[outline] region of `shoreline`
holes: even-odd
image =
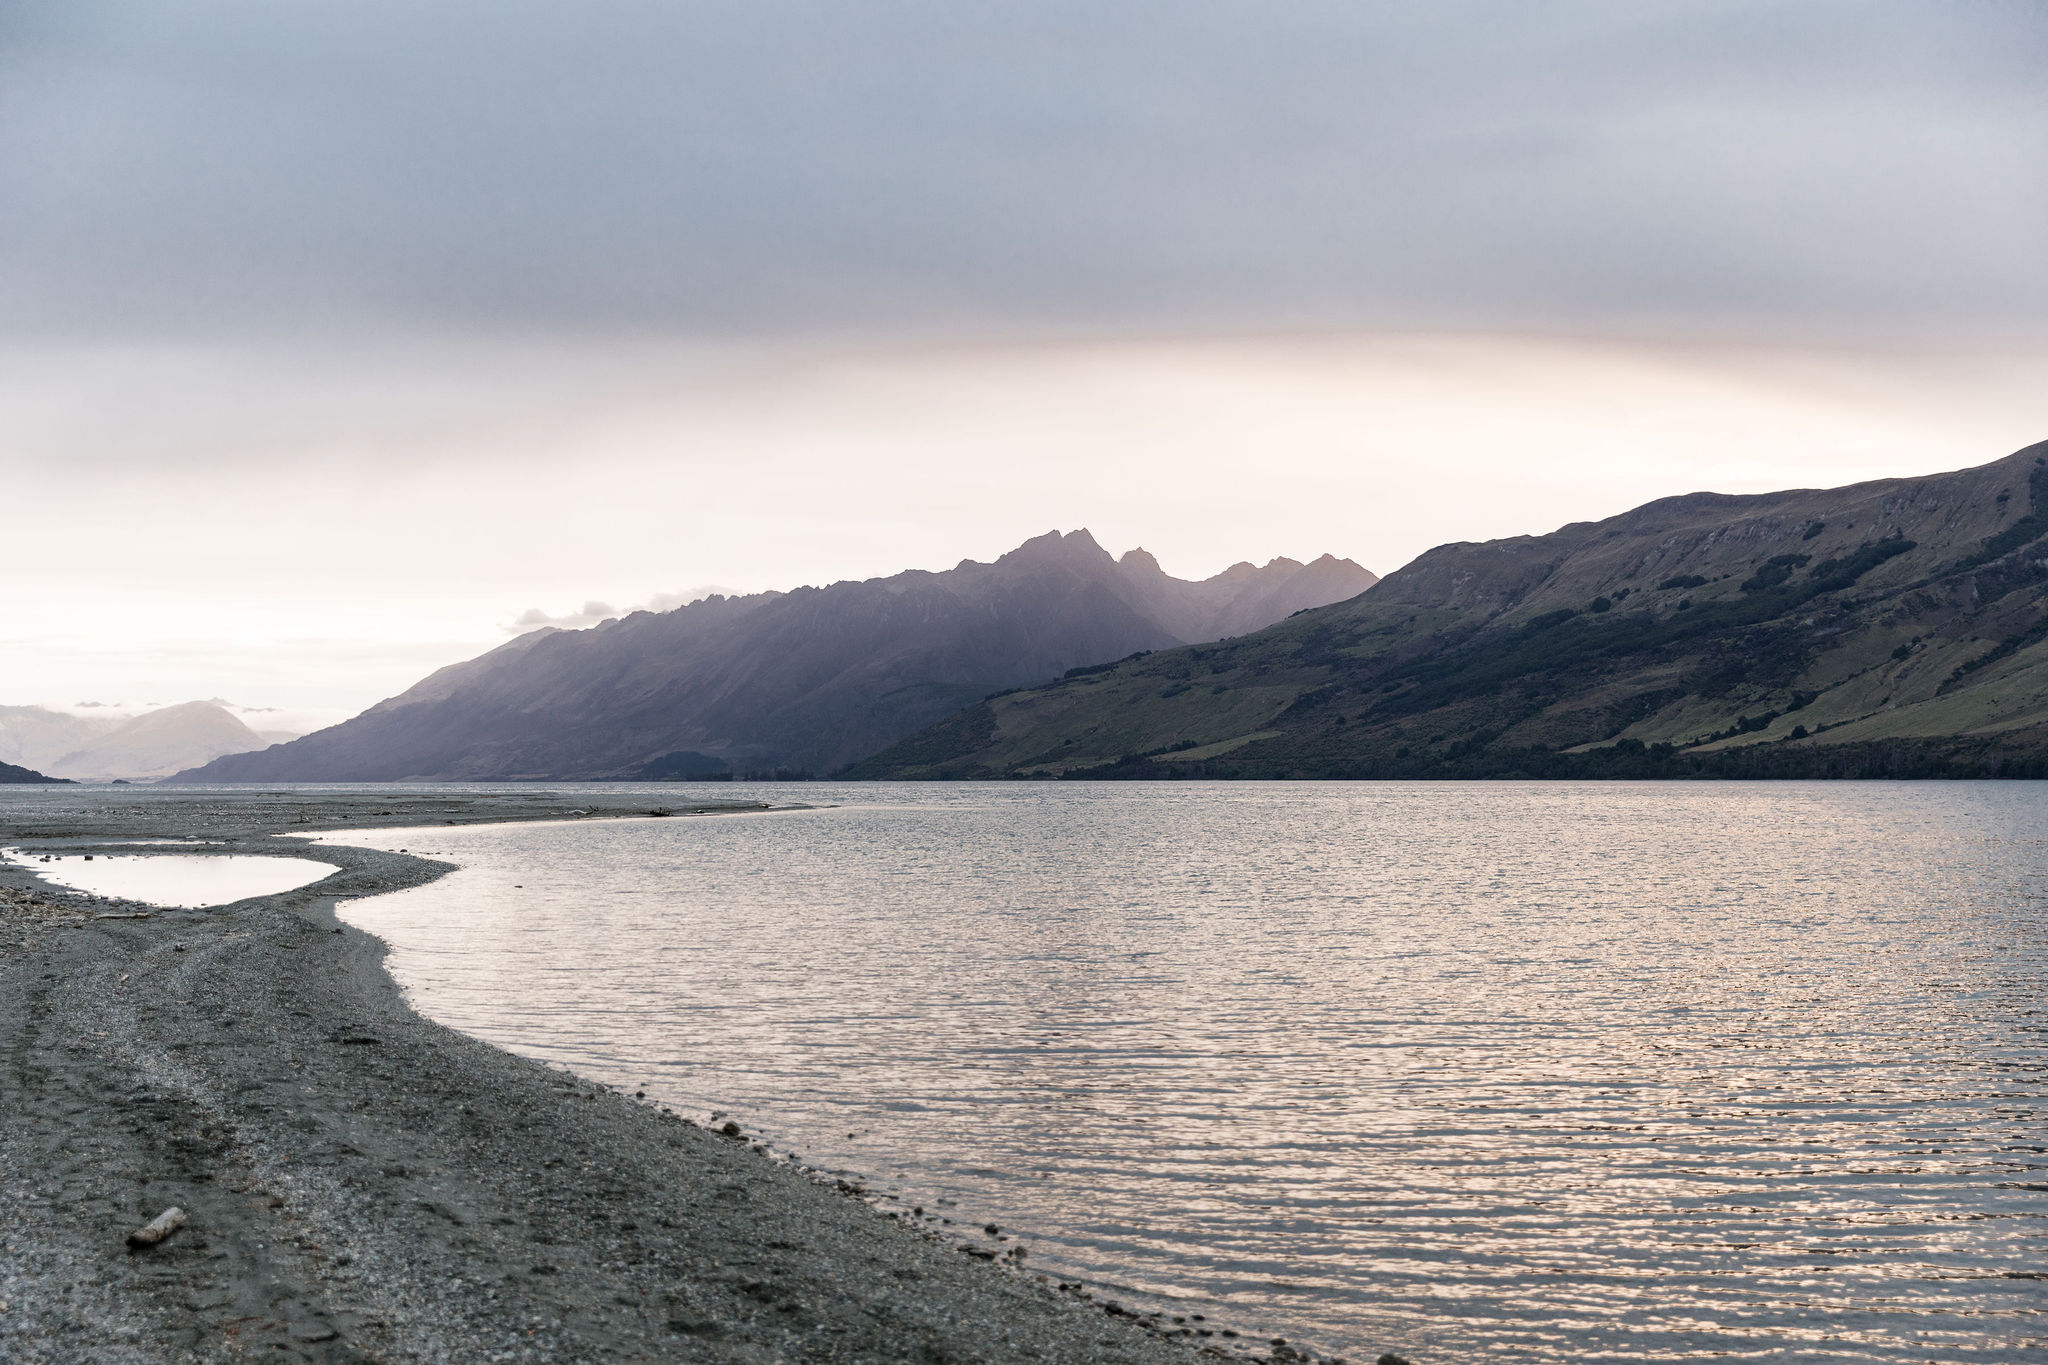
[[[0,1185],[0,1355],[23,1362],[215,1361],[922,1360],[1161,1362],[1242,1357],[1245,1342],[1195,1342],[1192,1327],[1149,1322],[913,1227],[844,1187],[634,1098],[457,1033],[414,1013],[383,966],[384,943],[336,919],[334,904],[435,881],[452,867],[427,858],[290,838],[352,829],[642,816],[663,810],[615,796],[570,801],[551,794],[199,792],[55,789],[38,805],[0,804],[0,842],[25,849],[124,839],[202,838],[218,842],[132,852],[304,854],[341,869],[308,887],[212,910],[164,910],[79,897],[52,898],[26,867],[0,867]],[[156,1248],[130,1252],[125,1236],[175,1204],[190,1221]],[[665,813],[720,814],[766,808],[708,801]]]

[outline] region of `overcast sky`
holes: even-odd
[[[1976,464],[2048,433],[2048,8],[2032,0],[1955,3],[999,3],[359,0],[347,5],[16,0],[0,8],[0,453],[16,497],[0,701],[211,697],[345,714],[497,639],[524,614],[646,602],[700,585],[786,586],[992,556],[1030,533],[1087,524],[1115,551],[1142,542],[1178,573],[1330,549],[1385,572],[1433,543],[1537,530],[1701,486],[1748,490]]]

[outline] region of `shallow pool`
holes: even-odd
[[[136,855],[70,852],[48,855],[9,849],[4,852],[9,863],[30,868],[57,888],[166,908],[204,908],[284,892],[316,882],[338,870],[335,865],[303,858],[276,856],[166,854]]]

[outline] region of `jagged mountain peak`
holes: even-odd
[[[1295,568],[1256,572],[1243,583],[1191,583],[1170,577],[1142,550],[1114,560],[1086,528],[1036,536],[994,561],[740,598],[707,598],[662,614],[638,613],[608,627],[521,636],[482,656],[445,668],[342,725],[261,753],[238,755],[181,776],[190,780],[384,780],[404,778],[606,777],[666,774],[702,775],[706,762],[742,770],[833,771],[995,690],[1043,681],[1069,670],[1267,623],[1303,606],[1350,596],[1372,581],[1367,573],[1309,583]]]
[[[1027,540],[995,561],[998,566],[1015,566],[1041,564],[1094,568],[1114,565],[1115,561],[1099,544],[1085,527],[1064,533],[1054,530]]]

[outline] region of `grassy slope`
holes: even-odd
[[[1150,654],[1102,671],[990,699],[848,771],[870,777],[1107,776],[1459,776],[1668,772],[1750,774],[2026,771],[2048,757],[2048,444],[1977,469],[1921,478],[1742,498],[1692,494],[1538,537],[1437,548],[1359,597],[1234,640]]]

